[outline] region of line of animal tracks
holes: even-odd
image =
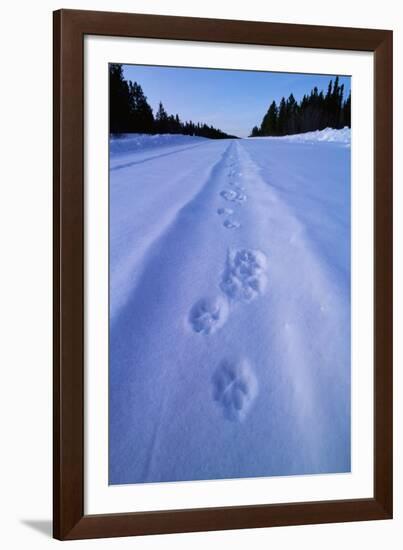
[[[266,255],[260,250],[253,248],[239,248],[231,244],[227,250],[222,271],[217,277],[217,294],[202,298],[195,303],[190,312],[189,321],[194,331],[204,335],[213,334],[224,326],[233,308],[240,303],[248,303],[263,293],[266,289],[268,264]],[[238,421],[243,420],[250,408],[257,394],[258,384],[252,365],[247,357],[228,358],[223,357],[212,379],[214,398],[222,408],[225,418]],[[223,219],[222,228],[241,231],[245,228],[240,221],[240,209],[249,209],[254,199],[252,177],[257,178],[256,169],[245,173],[247,167],[241,160],[237,144],[231,144],[224,156],[224,188],[218,193],[224,204],[215,211]],[[225,234],[221,238],[227,240]],[[232,206],[225,206],[225,202]],[[236,243],[236,236],[232,241]]]

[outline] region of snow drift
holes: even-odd
[[[327,128],[323,130],[319,130],[298,134],[283,136],[273,137],[247,138],[250,139],[279,139],[294,142],[307,142],[311,143],[318,142],[328,142],[350,144],[351,142],[351,129],[347,127],[340,129]]]
[[[177,134],[158,134],[154,135],[142,134],[122,134],[117,136],[112,135],[110,142],[110,155],[113,157],[119,154],[135,153],[141,151],[158,148],[194,144],[209,141],[205,138],[196,136],[189,136]]]

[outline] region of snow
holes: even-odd
[[[159,135],[133,134],[124,134],[118,137],[112,137],[110,141],[110,170],[116,170],[129,168],[135,164],[149,160],[153,158],[158,158],[164,155],[169,155],[180,152],[185,149],[195,147],[208,141],[209,139],[195,136],[174,135],[166,134]]]
[[[151,149],[165,147],[169,147],[194,144],[209,141],[205,138],[194,136],[188,136],[177,134],[158,134],[154,135],[140,134],[125,134],[117,136],[112,135],[110,142],[110,153],[113,158],[118,154],[126,153],[133,153],[147,149]]]
[[[312,135],[239,140],[209,140],[184,136],[129,136],[111,147],[110,200],[110,483],[114,484],[306,474],[350,471],[350,153],[347,130],[324,131]]]
[[[350,146],[351,140],[351,128],[345,127],[342,129],[337,129],[327,128],[323,130],[320,130],[298,134],[276,137],[249,138],[252,139],[280,139],[293,142],[323,142],[321,141],[330,142],[343,143]]]

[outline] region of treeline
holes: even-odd
[[[263,118],[260,127],[256,126],[252,129],[250,137],[267,136],[277,136],[288,135],[324,129],[328,127],[338,129],[346,126],[351,127],[351,92],[346,100],[344,100],[344,85],[339,85],[339,76],[334,81],[330,80],[326,94],[315,87],[309,95],[304,95],[301,101],[297,102],[292,93],[287,100],[283,97],[278,107],[274,100]]]
[[[182,134],[216,139],[231,138],[235,137],[204,123],[188,121],[182,122],[178,114],[170,115],[166,112],[161,101],[155,117],[140,85],[135,82],[124,80],[122,64],[109,64],[109,73],[110,133],[114,134],[127,133],[166,134]]]

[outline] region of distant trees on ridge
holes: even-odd
[[[270,105],[259,126],[252,127],[251,137],[266,136],[276,136],[289,135],[311,131],[321,130],[327,127],[336,128],[351,127],[351,92],[346,100],[344,100],[344,85],[339,85],[339,77],[335,78],[334,84],[330,79],[326,95],[315,86],[309,95],[305,94],[300,102],[296,101],[292,93],[287,100],[283,97],[278,106],[274,100]]]
[[[178,115],[169,115],[165,110],[161,101],[155,117],[140,85],[135,82],[124,80],[122,64],[109,64],[109,75],[110,133],[115,134],[123,133],[170,134],[183,134],[216,139],[220,139],[233,137],[218,129],[203,123],[189,121],[183,122]]]

